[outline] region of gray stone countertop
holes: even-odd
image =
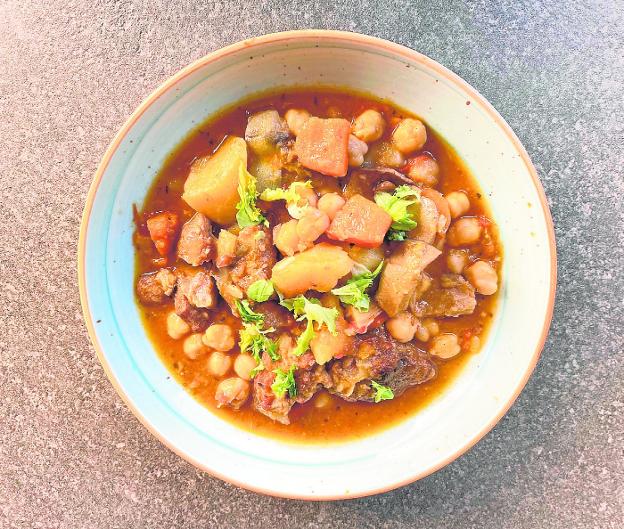
[[[165,2],[0,0],[0,272],[2,285],[0,289],[0,527],[39,528],[211,527],[332,528],[432,528],[621,529],[624,525],[624,337],[623,321],[624,75],[624,3],[606,0],[550,2],[508,0],[500,2],[408,1],[317,2],[257,0]],[[134,108],[161,82],[192,60],[236,40],[279,30],[314,27],[351,30],[383,37],[411,47],[446,65],[478,89],[510,123],[534,160],[552,207],[558,244],[559,282],[553,325],[537,369],[513,408],[485,439],[457,461],[424,480],[376,497],[331,503],[310,503],[265,497],[228,485],[199,471],[166,449],[140,425],[112,388],[98,362],[83,325],[77,287],[76,256],[79,224],[88,186],[107,144]]]

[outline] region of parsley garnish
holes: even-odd
[[[267,352],[269,356],[274,362],[281,358],[277,352],[277,343],[269,339],[266,334],[275,331],[272,327],[266,330],[261,330],[256,323],[245,323],[243,327],[239,332],[240,339],[239,344],[241,352],[249,352],[259,365],[261,361],[262,352]]]
[[[290,398],[296,397],[297,393],[296,383],[294,377],[294,372],[297,368],[293,364],[287,372],[279,368],[276,369],[272,372],[276,374],[275,380],[271,386],[272,391],[278,398],[282,398],[288,392]]]
[[[408,207],[418,202],[420,198],[420,191],[407,185],[403,185],[396,188],[393,194],[382,192],[376,194],[374,198],[376,203],[388,213],[392,218],[391,228],[396,231],[407,231],[415,228],[417,224],[412,215],[408,210]]]
[[[298,205],[303,200],[300,194],[298,193],[297,188],[312,188],[312,181],[307,181],[305,182],[293,182],[287,189],[281,188],[268,189],[264,190],[260,196],[261,199],[265,201],[270,201],[285,200],[287,204],[289,211],[294,218],[300,218],[309,206],[306,200],[303,206]]]
[[[273,285],[271,281],[267,280],[260,279],[251,284],[247,290],[248,297],[254,301],[258,302],[262,302],[266,301],[270,298],[274,291]]]
[[[390,241],[403,241],[406,239],[406,235],[407,235],[405,231],[402,231],[390,229],[387,233],[386,238]]]
[[[237,211],[236,218],[238,225],[242,228],[255,225],[262,223],[268,225],[267,221],[258,208],[256,204],[256,200],[258,196],[256,189],[256,178],[248,172],[242,161],[239,168],[239,177],[238,192],[240,199],[236,206]]]
[[[307,320],[306,330],[298,337],[296,346],[292,353],[298,356],[304,354],[308,349],[311,341],[315,335],[315,330],[313,324],[317,322],[317,331],[324,324],[332,334],[336,335],[336,319],[338,315],[338,309],[323,307],[318,299],[313,298],[309,299],[302,295],[295,298],[281,300],[280,304],[290,310],[295,314],[297,321]]]
[[[331,292],[339,297],[342,303],[353,306],[360,311],[365,312],[369,310],[370,306],[370,298],[366,291],[372,284],[374,280],[380,273],[383,266],[383,260],[373,272],[366,272],[349,279],[345,285],[339,288],[335,288]]]
[[[265,367],[262,361],[260,360],[258,364],[250,371],[250,378],[254,378],[257,374],[265,369]]]
[[[374,402],[378,403],[383,400],[389,400],[394,398],[394,394],[392,390],[388,387],[382,385],[374,381],[371,381],[372,386],[375,391]]]
[[[235,300],[236,306],[239,314],[243,322],[248,323],[253,323],[257,322],[262,323],[264,320],[264,315],[256,312],[251,309],[250,305],[248,300]]]

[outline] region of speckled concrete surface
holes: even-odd
[[[300,1],[164,2],[43,2],[0,0],[0,247],[1,301],[0,364],[0,526],[27,528],[205,527],[460,528],[622,528],[624,524],[624,471],[623,244],[624,144],[622,94],[624,86],[624,11],[622,2],[471,2],[440,1],[328,2],[324,7]],[[75,259],[81,209],[93,172],[110,139],[136,105],[164,79],[189,62],[221,46],[249,36],[299,27],[338,28],[368,33],[411,46],[450,67],[483,93],[512,125],[534,159],[551,204],[557,231],[560,279],[553,326],[540,365],[516,404],[491,434],[460,460],[423,481],[379,497],[338,503],[305,503],[268,498],[234,488],[195,470],[153,439],[121,402],[99,366],[83,325],[76,284]]]

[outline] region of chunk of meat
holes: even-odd
[[[288,415],[291,409],[294,404],[294,400],[286,396],[279,398],[272,391],[271,386],[275,379],[275,374],[271,371],[265,369],[255,376],[253,380],[253,405],[256,410],[275,421],[285,424],[291,424]]]
[[[376,300],[380,307],[391,317],[407,309],[409,302],[417,288],[420,280],[422,271],[442,253],[433,246],[421,241],[407,240],[402,242],[387,260],[381,275],[378,289],[376,295]]]
[[[271,233],[267,228],[259,226],[251,226],[242,229],[236,240],[235,251],[235,256],[230,266],[223,267],[212,272],[217,284],[218,291],[236,315],[237,314],[235,300],[243,298],[245,293],[251,284],[260,279],[266,280],[270,278],[272,268],[276,261],[276,253],[272,241]]]
[[[217,242],[217,256],[215,262],[216,266],[219,268],[230,265],[236,257],[236,246],[237,236],[227,230],[223,229],[219,232],[219,236]]]
[[[163,304],[169,301],[169,297],[173,291],[176,279],[175,274],[168,269],[162,269],[157,272],[153,272],[142,274],[138,279],[136,285],[136,291],[139,301],[144,305],[158,305]]]
[[[298,369],[295,373],[295,377],[297,388],[297,395],[295,399],[297,403],[304,403],[311,399],[315,393],[321,389],[331,386],[331,378],[325,369],[319,365],[313,365],[313,367],[309,369]]]
[[[162,256],[167,256],[175,242],[178,230],[179,223],[179,219],[177,214],[170,212],[163,212],[149,218],[146,223],[150,236],[158,252]]]
[[[236,249],[236,260],[232,267],[231,273],[231,277],[234,283],[245,292],[251,284],[258,280],[266,280],[270,278],[271,274],[271,270],[276,261],[276,253],[272,241],[270,230],[268,228],[257,226],[251,226],[243,229],[238,235]]]
[[[203,270],[197,270],[187,275],[179,276],[177,284],[178,291],[186,296],[190,303],[197,308],[212,308],[216,307],[218,299],[214,281],[207,271]]]
[[[396,186],[405,185],[413,185],[411,179],[394,169],[387,167],[378,167],[376,168],[363,168],[351,171],[343,193],[344,197],[348,199],[355,195],[361,195],[371,200],[373,199],[375,193],[382,190],[378,186],[383,182],[388,182]]]
[[[166,296],[171,296],[176,286],[177,280],[177,276],[174,272],[167,268],[161,268],[156,273],[156,279],[160,284]]]
[[[445,274],[438,280],[433,280],[432,284],[422,295],[420,299],[414,298],[410,304],[411,311],[418,317],[454,317],[474,312],[476,305],[475,291],[471,284],[462,277],[455,274]]]
[[[211,272],[216,282],[217,288],[220,294],[226,302],[235,315],[237,314],[236,301],[244,298],[244,291],[234,283],[231,276],[231,272],[229,268],[222,268]]]
[[[202,332],[207,328],[210,321],[210,312],[206,309],[198,308],[192,305],[186,296],[180,291],[176,291],[174,298],[174,307],[176,314],[188,323],[193,333]]]
[[[316,290],[320,292],[327,292],[336,286],[339,279],[349,273],[353,266],[353,262],[342,248],[328,243],[319,243],[312,248],[296,255],[284,258],[273,267],[272,274],[272,279],[276,288],[286,297],[293,297],[309,290]]]
[[[276,147],[278,143],[286,141],[289,137],[289,130],[285,120],[281,118],[278,112],[273,109],[258,112],[253,114],[249,117],[245,133],[245,139],[248,145],[256,154],[263,155],[270,154]]]
[[[216,245],[214,236],[212,234],[210,221],[206,216],[199,212],[194,214],[190,220],[183,225],[177,247],[178,256],[192,266],[198,266],[211,259],[216,252]]]
[[[421,197],[426,197],[435,203],[439,215],[437,227],[438,234],[442,236],[446,233],[450,225],[451,218],[450,209],[447,199],[439,192],[432,188],[423,188],[421,192]]]
[[[312,353],[308,352],[300,356],[295,356],[292,352],[295,346],[295,341],[290,333],[283,333],[278,339],[278,352],[280,359],[276,361],[271,360],[268,354],[264,353],[262,359],[265,369],[258,374],[253,381],[254,406],[258,411],[274,420],[289,425],[288,413],[295,403],[303,403],[307,401],[320,389],[330,384],[331,380],[323,367],[316,364]],[[281,397],[276,396],[270,388],[275,379],[274,369],[279,368],[286,372],[293,366],[297,367],[294,373],[296,388],[296,394],[293,398],[286,394]]]
[[[176,314],[186,321],[191,328],[192,332],[200,332],[206,329],[210,320],[210,314],[208,309],[215,307],[218,300],[215,286],[213,280],[207,272],[203,270],[199,270],[192,273],[181,275],[178,280],[176,293],[174,299],[174,306]]]
[[[328,373],[322,366],[314,364],[313,359],[308,353],[308,362],[298,367],[294,374],[297,391],[297,395],[292,398],[287,394],[282,397],[276,396],[270,388],[276,378],[273,369],[277,366],[273,364],[261,372],[253,379],[253,403],[256,410],[275,421],[285,424],[290,424],[289,413],[294,403],[304,403],[311,399],[318,390],[331,385],[331,379]],[[283,363],[280,367],[286,371],[290,368]]]
[[[392,222],[392,217],[383,209],[375,203],[365,198],[361,195],[353,195],[337,213],[327,231],[327,236],[331,239],[349,242],[365,248],[373,248],[381,245]]]
[[[285,308],[272,301],[266,301],[268,302],[259,303],[254,306],[254,310],[264,316],[264,329],[274,328],[277,331],[287,330],[295,325],[295,320],[291,313]]]
[[[330,368],[331,385],[327,387],[329,391],[349,401],[373,401],[375,392],[371,386],[371,379],[391,388],[396,398],[409,387],[423,383],[433,378],[436,373],[435,365],[431,360],[426,352],[418,348],[412,343],[400,343],[390,338],[384,328],[379,328],[361,340],[357,354],[335,361]]]
[[[417,210],[416,215],[417,226],[409,232],[409,237],[413,239],[419,240],[432,245],[435,241],[438,228],[439,212],[433,200],[421,195],[420,201],[412,206]]]
[[[341,177],[346,175],[348,167],[348,145],[350,130],[350,124],[347,120],[340,118],[323,119],[316,117],[310,117],[303,125],[296,139],[294,148],[301,164],[305,167],[329,176]]]
[[[349,324],[345,331],[348,335],[362,334],[379,326],[387,319],[387,315],[382,310],[374,301],[371,301],[369,310],[365,312],[359,310],[352,306],[348,306],[346,309],[346,317]]]

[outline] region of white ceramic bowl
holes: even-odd
[[[114,139],[103,158],[88,195],[80,236],[79,275],[82,304],[89,332],[105,371],[123,399],[147,428],[171,449],[198,467],[237,485],[272,495],[309,499],[334,499],[362,496],[385,491],[424,477],[454,460],[484,436],[509,408],[525,384],[536,363],[548,331],[553,306],[556,274],[554,235],[545,196],[526,152],[507,124],[484,98],[457,76],[425,56],[390,42],[352,33],[321,31],[302,31],[270,35],[231,45],[192,64],[160,86],[134,113]],[[141,324],[133,288],[134,265],[132,203],[140,204],[165,158],[195,126],[226,105],[256,92],[280,86],[319,84],[348,87],[387,98],[425,118],[461,155],[487,194],[502,237],[505,255],[499,310],[482,352],[471,359],[462,373],[441,397],[405,422],[376,435],[343,444],[320,446],[294,445],[260,437],[223,422],[198,403],[171,377],[156,355]]]

